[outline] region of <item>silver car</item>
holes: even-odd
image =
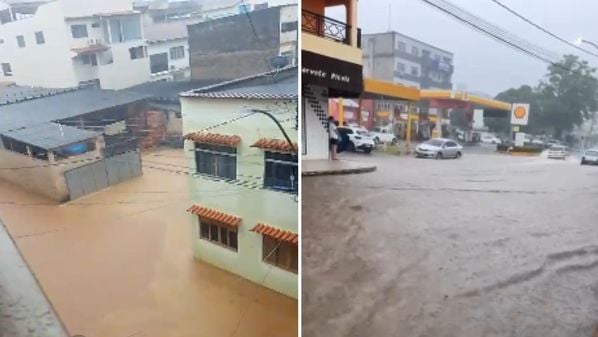
[[[415,153],[416,157],[421,158],[433,158],[437,159],[450,158],[460,158],[462,155],[463,147],[454,141],[449,139],[440,138],[436,138],[427,141],[417,146]]]
[[[598,149],[591,149],[586,151],[582,157],[581,161],[581,165],[585,165],[590,164],[598,165]]]

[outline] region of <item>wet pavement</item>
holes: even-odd
[[[303,243],[303,336],[349,336],[445,337],[516,336],[570,337],[591,336],[598,322],[598,167],[582,167],[574,156],[566,161],[549,160],[542,157],[512,157],[477,148],[467,149],[462,160],[429,160],[377,154],[371,156],[351,155],[351,160],[374,161],[378,166],[377,171],[369,174],[346,176],[306,177],[303,181],[302,231]]]
[[[191,178],[180,173],[186,163],[180,150],[167,150],[143,155],[144,176],[60,206],[0,180],[0,216],[69,333],[89,337],[190,337],[239,336],[272,337],[297,335],[297,301],[245,280],[234,275],[193,259],[191,243],[191,222],[186,210],[190,204],[187,182]],[[214,192],[213,198],[233,192],[225,188]]]
[[[65,330],[55,314],[53,309],[36,282],[35,278],[22,258],[3,224],[0,220],[0,337],[67,337]]]

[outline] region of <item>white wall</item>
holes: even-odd
[[[144,46],[146,42],[129,42],[115,45],[111,47],[114,63],[103,65],[99,67],[100,82],[103,89],[119,90],[150,81],[149,62],[149,57],[145,57],[140,59],[131,60],[129,50],[130,47]]]
[[[303,142],[305,145],[303,151],[302,159],[312,160],[315,159],[329,159],[329,138],[328,133],[317,115],[308,102],[304,99],[302,103],[304,114],[302,121],[304,124],[302,134],[304,138]],[[317,95],[320,106],[323,108],[325,113],[328,114],[328,97],[321,94],[327,89],[319,87],[310,86],[312,92]]]
[[[13,77],[4,77],[0,73],[0,80],[13,81],[20,85],[31,85],[62,88],[76,86],[78,83],[70,56],[69,45],[66,39],[67,27],[64,22],[59,1],[41,6],[33,17],[0,26],[0,39],[5,41],[0,46],[0,63],[8,62],[12,65]],[[37,45],[34,33],[38,31],[42,31],[45,39],[45,44]],[[16,35],[24,35],[26,48],[18,48]]]
[[[242,276],[250,280],[292,297],[298,298],[297,274],[267,264],[262,261],[262,235],[249,231],[259,223],[265,223],[278,228],[298,233],[298,203],[294,201],[291,195],[280,192],[258,189],[250,189],[222,182],[216,182],[199,178],[190,178],[189,182],[192,199],[198,204],[241,217],[243,221],[238,230],[238,253],[198,238],[199,236],[197,216],[190,215],[195,257]],[[264,151],[250,146],[261,138],[284,138],[274,121],[263,115],[257,114],[209,131],[215,133],[240,136],[242,140],[238,147],[237,170],[240,179],[260,183],[260,179],[251,179],[247,176],[264,177]],[[183,134],[198,131],[242,115],[247,112],[242,107],[271,110],[277,101],[229,100],[182,98]],[[292,118],[291,122],[282,124],[293,141],[297,141],[298,136],[294,126],[295,108],[290,108],[288,112],[275,116],[280,120]],[[193,142],[186,142],[185,147],[189,159],[188,166],[195,169]]]
[[[169,71],[168,72],[185,70],[189,69],[189,48],[188,41],[185,37],[184,39],[179,39],[162,42],[153,43],[148,45],[148,53],[150,56],[152,55],[164,53],[168,54]],[[185,54],[183,58],[177,59],[171,59],[170,48],[183,46],[185,50]],[[152,75],[152,79],[156,79],[157,77],[161,77],[161,72],[160,75],[156,74]],[[148,70],[151,74],[151,70],[149,67]],[[172,68],[174,65],[174,69]]]

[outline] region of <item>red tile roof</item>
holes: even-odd
[[[222,145],[230,146],[234,147],[238,145],[241,141],[241,137],[234,135],[226,135],[210,133],[205,133],[197,132],[195,133],[191,133],[183,137],[188,140],[191,140],[195,142]]]
[[[288,231],[280,229],[265,224],[259,223],[249,231],[251,231],[267,236],[273,239],[282,241],[283,242],[291,243],[297,245],[299,241],[299,235],[295,233]]]
[[[80,55],[81,55],[99,52],[104,51],[109,49],[111,48],[107,46],[102,44],[95,44],[84,47],[78,48],[73,48],[70,50]]]
[[[297,152],[297,145],[295,142],[292,147],[286,140],[266,138],[262,138],[252,145],[252,147],[261,148],[259,149],[265,150],[282,152],[295,153]]]
[[[202,220],[210,221],[219,223],[233,227],[239,227],[242,221],[243,220],[239,217],[232,215],[216,210],[198,205],[193,205],[186,211],[198,216]]]

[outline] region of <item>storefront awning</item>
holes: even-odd
[[[200,220],[215,222],[221,224],[236,228],[241,224],[242,220],[241,218],[236,216],[225,213],[221,211],[216,210],[198,205],[193,205],[186,211],[198,216]]]
[[[299,241],[299,235],[295,233],[288,231],[280,229],[265,224],[259,223],[249,231],[251,231],[267,236],[273,239],[288,243],[291,243],[297,245]]]
[[[364,91],[361,98],[372,99],[380,98],[413,101],[420,101],[420,90],[416,88],[403,85],[367,78],[364,81]]]
[[[198,132],[194,132],[196,133],[191,133],[186,135],[183,139],[194,141],[194,142],[211,144],[229,146],[234,147],[238,146],[241,141],[241,137],[234,135],[225,135],[221,134]]]

